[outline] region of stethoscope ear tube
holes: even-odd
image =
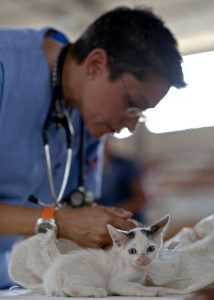
[[[61,206],[60,204],[64,194],[67,184],[68,181],[71,168],[72,156],[72,133],[69,129],[73,129],[71,123],[69,127],[69,121],[66,116],[64,116],[60,123],[61,123],[62,127],[64,127],[66,133],[67,147],[67,154],[64,174],[62,182],[59,193],[57,196],[54,183],[53,176],[51,161],[50,150],[48,136],[48,129],[43,130],[43,138],[45,154],[47,167],[47,173],[50,190],[54,203],[57,207]]]
[[[65,129],[67,142],[67,147],[72,149],[72,138],[74,135],[74,129],[69,117],[67,110],[64,113],[63,124]]]
[[[58,206],[57,203],[57,198],[54,184],[53,180],[52,171],[51,161],[50,154],[49,144],[48,143],[44,145],[45,154],[47,167],[47,173],[49,185],[51,194],[54,202],[56,206]]]
[[[60,207],[60,203],[63,197],[67,184],[70,172],[71,167],[72,155],[72,150],[73,149],[69,148],[67,150],[67,157],[66,161],[65,170],[62,183],[59,194],[56,201],[58,207],[59,205]]]

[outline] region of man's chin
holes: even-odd
[[[112,134],[116,132],[115,131],[112,127],[108,126],[104,126],[106,127],[103,126],[102,128],[98,129],[99,128],[91,128],[91,131],[89,128],[88,130],[90,133],[92,137],[96,138],[100,138],[104,135],[108,134]]]

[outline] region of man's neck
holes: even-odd
[[[50,37],[46,36],[44,39],[43,45],[44,49],[45,55],[47,59],[48,64],[50,72],[51,72],[54,64],[58,56],[60,51],[64,46],[65,45],[61,43],[54,40]]]

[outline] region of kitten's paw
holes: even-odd
[[[151,297],[160,296],[159,291],[159,289],[153,288],[143,288],[140,292],[139,290],[139,295],[136,296],[147,297]]]
[[[128,296],[143,297],[153,297],[157,295],[157,292],[144,289],[141,288],[137,289],[133,289],[135,290],[128,289],[130,290],[122,293],[117,293],[120,295]]]
[[[158,287],[158,296],[163,296],[175,294],[176,296],[176,294],[180,294],[182,293],[178,291],[180,290],[176,290],[171,288]]]
[[[166,294],[165,290],[163,289],[158,289],[157,294],[157,296],[165,296]]]
[[[154,296],[152,297],[157,296],[163,296],[167,295],[166,290],[165,288],[157,287],[148,287],[144,290],[145,292],[145,296],[149,296],[147,297]],[[172,291],[171,293],[173,294]]]
[[[100,288],[90,287],[76,287],[65,293],[69,296],[76,297],[93,297],[97,298],[102,297],[106,297],[108,294],[106,290]]]

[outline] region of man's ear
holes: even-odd
[[[86,67],[86,71],[88,78],[92,80],[107,70],[108,66],[108,56],[105,50],[101,48],[95,48],[89,53],[85,61]]]
[[[114,228],[112,225],[108,224],[107,227],[110,235],[113,242],[114,246],[119,247],[123,246],[126,242],[127,242],[128,238],[126,234],[126,233],[121,230]]]

